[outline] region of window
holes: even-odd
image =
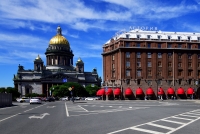
[[[181,37],[179,35],[178,37],[178,41],[180,41]]]
[[[128,61],[126,61],[126,67],[129,68],[130,66],[130,62]]]
[[[157,80],[157,84],[160,85],[162,85],[162,81],[161,80]]]
[[[115,72],[112,72],[112,76],[114,79],[115,75]]]
[[[115,69],[115,64],[112,64],[112,69]]]
[[[137,43],[137,47],[140,47],[140,43]]]
[[[171,44],[167,44],[167,48],[172,48],[172,45]]]
[[[198,49],[200,49],[200,45],[198,43]],[[200,42],[200,41],[199,40],[199,42]]]
[[[147,81],[148,86],[151,86],[152,85],[152,81],[150,80]]]
[[[168,58],[172,58],[172,53],[168,53]]]
[[[171,40],[171,38],[172,37],[168,36],[168,40]]]
[[[160,35],[157,36],[158,38],[159,41],[161,38],[161,36]]]
[[[178,64],[178,67],[182,67],[182,63],[180,61]]]
[[[158,76],[162,76],[162,72],[159,71],[158,74]]]
[[[141,67],[141,62],[137,62],[137,67]]]
[[[159,42],[158,47],[159,48],[161,48],[161,44]]]
[[[137,39],[140,39],[140,35],[137,35]]]
[[[178,59],[182,59],[182,54],[180,53],[178,53]]]
[[[168,67],[172,67],[172,62],[169,62],[168,65]]]
[[[198,62],[198,67],[200,67],[200,62]]]
[[[152,76],[152,71],[150,70],[148,70],[148,76]]]
[[[139,78],[137,81],[137,85],[140,85],[141,81]]]
[[[192,67],[192,63],[190,62],[188,62],[188,67]]]
[[[172,76],[172,71],[168,71],[168,76]]]
[[[150,35],[147,35],[147,38],[150,39]]]
[[[158,61],[158,67],[162,67],[162,65],[161,61]]]
[[[148,62],[148,67],[151,67],[151,62]]]
[[[141,77],[141,70],[137,70],[137,76],[140,77]]]
[[[112,54],[112,60],[116,59],[115,58],[114,54],[113,56]]]
[[[126,58],[130,58],[130,52],[126,52]]]
[[[182,44],[178,44],[178,48],[182,48]]]
[[[168,80],[168,85],[172,85],[172,80]]]
[[[188,48],[191,49],[191,44],[188,44]]]
[[[192,59],[192,55],[190,54],[188,54],[188,59]]]
[[[198,41],[200,42],[200,37],[198,37]]]
[[[147,45],[148,48],[151,48],[151,44],[149,42]]]
[[[192,40],[191,39],[190,35],[189,37],[188,35],[188,41]]]
[[[129,34],[126,34],[126,38],[129,38]]]
[[[200,54],[198,54],[198,59],[200,59]]]
[[[141,58],[141,53],[139,51],[137,54],[137,58]]]
[[[151,53],[147,53],[147,58],[151,58]]]
[[[130,76],[130,70],[126,70],[126,76]]]
[[[192,70],[188,70],[188,76],[192,76]]]
[[[182,76],[182,70],[178,70],[178,76]]]
[[[130,43],[128,42],[126,42],[125,47],[130,47]]]
[[[162,54],[160,53],[158,53],[158,58],[162,58]]]
[[[179,86],[180,85],[182,84],[182,80],[180,78],[178,81]]]

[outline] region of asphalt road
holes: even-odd
[[[73,103],[69,101],[44,102],[43,104],[37,104],[31,105],[28,103],[19,103],[15,102],[13,107],[0,108],[0,134],[116,134],[114,133],[123,134],[148,134],[146,133],[155,134],[172,134],[199,134],[200,118],[200,101],[196,100],[192,101],[191,100],[183,101],[176,100],[160,101],[153,101],[155,100],[147,101],[142,100],[140,101],[132,100],[134,101],[77,101]]]

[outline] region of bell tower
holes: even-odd
[[[80,73],[83,73],[84,71],[84,64],[80,57],[79,58],[76,63],[76,71]]]
[[[34,61],[34,71],[38,71],[39,72],[43,70],[43,62],[39,55],[38,55]]]

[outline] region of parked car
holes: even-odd
[[[46,102],[47,101],[52,102],[50,101],[54,101],[56,100],[52,97],[47,97],[47,99],[46,97],[44,101]]]
[[[74,97],[74,100],[80,100],[82,98],[78,97]]]
[[[41,98],[39,97],[34,97],[30,99],[30,104],[35,104],[33,103],[37,104],[41,104],[42,102]]]
[[[17,100],[17,102],[23,103],[24,102],[28,102],[29,103],[30,102],[30,98],[26,97],[22,97],[22,98],[15,99]]]
[[[98,100],[98,98],[94,97],[86,97],[85,100]]]
[[[66,97],[62,97],[60,100],[64,101],[68,101],[69,99],[69,97],[67,95]]]

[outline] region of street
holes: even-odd
[[[43,104],[37,104],[31,105],[28,103],[21,103],[13,102],[14,106],[10,107],[0,108],[0,133],[3,134],[71,134],[69,133],[78,134],[113,134],[118,133],[127,134],[131,133],[138,134],[144,134],[148,133],[153,134],[160,133],[167,134],[165,133],[172,134],[195,134],[199,133],[200,119],[200,100],[170,100],[162,101],[150,100],[144,101],[146,100],[114,101],[98,101],[76,101],[73,103],[69,101],[43,102]]]

